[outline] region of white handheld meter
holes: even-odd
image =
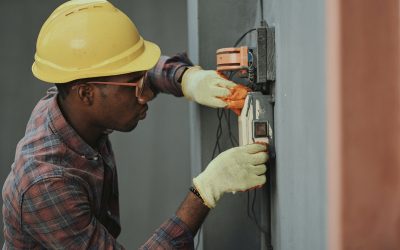
[[[260,92],[249,92],[247,96],[241,113],[238,119],[239,123],[239,144],[244,145],[253,143],[257,142],[261,142],[270,144],[272,139],[273,133],[273,127],[272,121],[273,115],[272,106],[269,102],[270,96],[264,95]]]

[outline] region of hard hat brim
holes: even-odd
[[[41,70],[35,61],[32,66],[32,71],[35,77],[45,82],[50,83],[61,83],[59,84],[70,82],[74,80],[94,77],[109,76],[119,75],[124,74],[141,71],[145,71],[149,70],[154,67],[157,63],[161,55],[161,51],[159,47],[154,43],[144,40],[144,49],[143,53],[131,62],[121,67],[111,70],[106,70],[102,69],[98,71],[95,70],[91,70],[87,72],[82,72],[78,75],[76,71],[63,72],[57,71],[52,71],[46,70],[45,72]]]
[[[113,73],[110,72],[110,76],[113,75],[117,75],[135,72],[140,71],[146,71],[152,69],[157,63],[161,55],[161,51],[159,47],[159,46],[154,43],[148,41],[144,41],[145,50],[142,54],[130,63],[118,69]]]

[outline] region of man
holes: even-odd
[[[126,132],[133,130],[141,119],[145,119],[148,102],[161,92],[182,96],[211,107],[226,107],[227,103],[221,100],[227,97],[235,84],[220,77],[213,71],[206,71],[192,65],[183,54],[170,58],[161,56],[157,45],[144,40],[128,17],[105,0],[74,0],[65,3],[56,9],[44,24],[38,37],[35,59],[32,69],[34,75],[45,82],[54,83],[57,88],[51,88],[34,109],[28,123],[25,135],[18,144],[14,163],[3,188],[4,249],[123,249],[116,239],[120,232],[117,174],[114,158],[108,134],[114,130]],[[265,184],[266,145],[253,144],[227,150],[212,161],[203,173],[193,179],[193,186],[174,216],[161,225],[144,245],[142,249],[193,249],[193,238],[208,212],[224,193],[245,190]]]

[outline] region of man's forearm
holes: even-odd
[[[200,198],[190,192],[186,197],[177,211],[175,216],[162,224],[148,240],[145,244],[140,247],[140,249],[193,249],[194,245],[193,238],[207,215],[210,209],[204,205]]]
[[[164,93],[171,94],[178,97],[183,96],[181,85],[179,81],[182,77],[184,71],[188,67],[193,65],[185,53],[180,53],[172,57],[165,56],[161,56],[156,66],[149,70],[147,74],[147,78],[148,84],[155,94],[157,94],[160,92]]]
[[[205,205],[203,203],[200,198],[199,198],[194,194],[191,192],[189,192],[185,199],[180,206],[176,213],[177,217],[178,217],[184,222],[194,235],[195,235],[206,217],[210,209]]]

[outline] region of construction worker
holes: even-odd
[[[116,240],[120,232],[118,190],[116,166],[108,134],[114,130],[126,132],[134,129],[140,120],[145,118],[148,103],[160,92],[181,96],[210,107],[226,107],[227,103],[223,99],[229,97],[235,84],[222,78],[214,71],[209,71],[193,66],[183,53],[173,57],[160,56],[159,47],[141,37],[132,21],[123,13],[106,0],[72,0],[61,5],[52,13],[42,27],[37,40],[35,59],[32,68],[34,76],[45,82],[55,84],[39,102],[34,109],[28,122],[25,135],[17,145],[15,160],[3,188],[4,249],[124,249]],[[146,249],[193,249],[193,238],[210,209],[215,207],[218,200],[226,192],[244,191],[265,184],[266,145],[252,144],[227,150],[215,158],[200,175],[193,179],[193,185],[175,215],[160,226],[141,248]]]

